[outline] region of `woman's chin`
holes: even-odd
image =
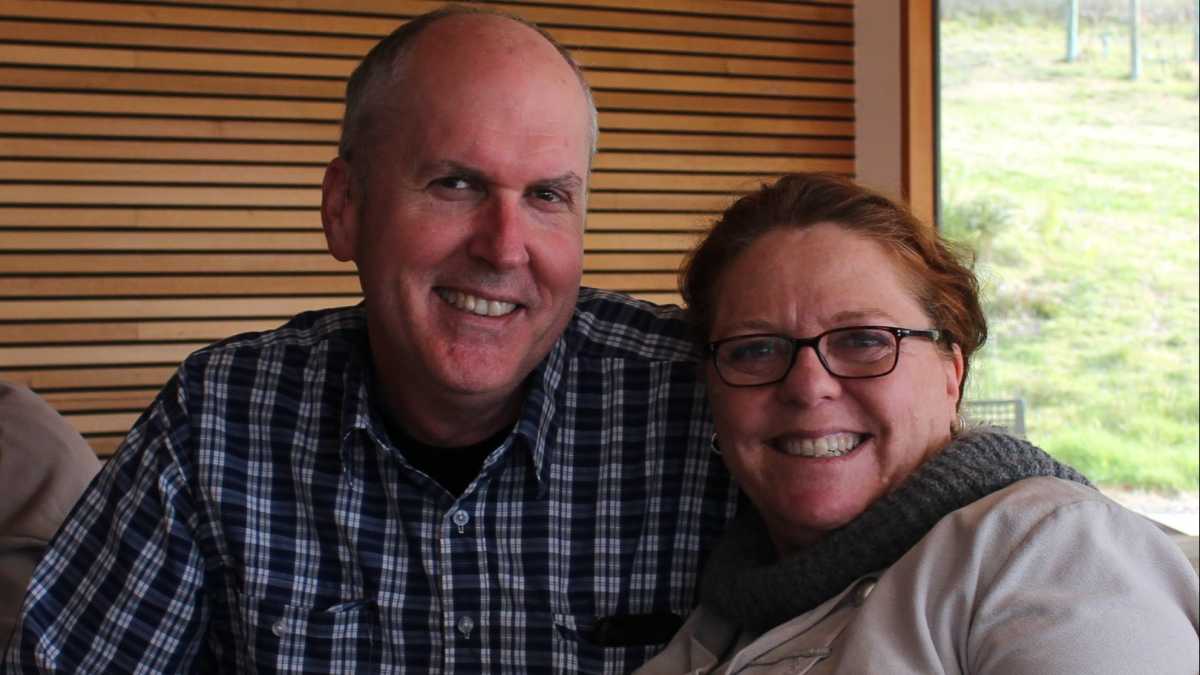
[[[764,507],[759,509],[778,548],[783,552],[792,552],[820,540],[828,533],[843,527],[863,513],[873,500],[866,498],[854,499],[844,493],[837,495],[793,495],[783,504],[777,504],[767,508],[775,517],[764,512]]]

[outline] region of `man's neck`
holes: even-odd
[[[524,397],[523,389],[519,388],[504,397],[486,396],[462,396],[446,397],[424,392],[409,392],[389,384],[378,374],[375,393],[381,398],[380,411],[387,416],[390,425],[402,428],[407,435],[422,443],[443,447],[461,447],[478,443],[496,434],[503,429],[511,428],[518,418]]]

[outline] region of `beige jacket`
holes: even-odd
[[[1087,487],[1057,478],[1026,479],[945,517],[907,554],[881,573],[861,578],[838,596],[761,636],[748,635],[703,607],[697,609],[663,652],[636,672],[640,675],[678,675],[682,673],[841,673],[859,675],[873,673],[1056,674],[1194,674],[1200,671],[1197,574],[1178,547],[1148,521]]]
[[[74,428],[43,400],[25,387],[0,381],[0,654],[14,627],[27,584],[48,543],[100,467],[94,452]]]

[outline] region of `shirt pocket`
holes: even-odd
[[[254,664],[256,672],[309,673],[379,673],[380,624],[378,607],[373,600],[352,600],[321,608],[315,608],[261,600],[256,603],[255,615],[251,628],[255,636],[250,653],[244,656]]]
[[[597,618],[592,616],[578,616],[567,613],[553,613],[553,646],[554,672],[603,673],[627,673],[643,663],[660,651],[667,643],[642,645],[606,646],[597,644],[592,640]]]

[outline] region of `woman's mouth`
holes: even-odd
[[[818,458],[825,457],[840,457],[848,454],[856,448],[868,437],[864,434],[850,433],[835,433],[817,438],[802,438],[794,436],[789,436],[773,439],[769,444],[775,449],[788,455],[795,456]]]

